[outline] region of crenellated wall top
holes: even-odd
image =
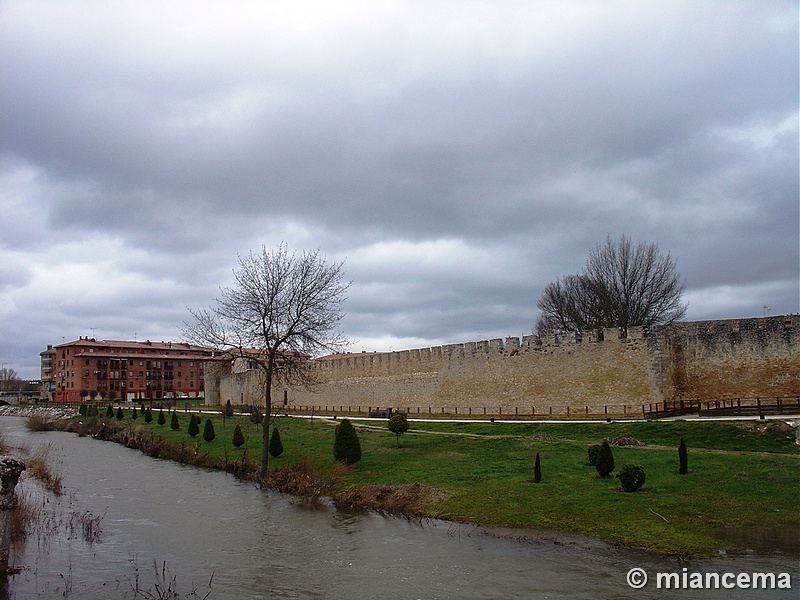
[[[345,368],[356,368],[436,362],[446,359],[454,359],[484,356],[514,356],[547,348],[593,344],[622,343],[645,339],[646,331],[640,327],[628,328],[628,336],[623,338],[618,329],[604,329],[601,334],[594,332],[582,334],[573,332],[557,335],[549,335],[541,338],[535,335],[513,336],[414,349],[385,352],[367,352],[325,356],[314,361],[321,368],[327,370],[339,370]]]

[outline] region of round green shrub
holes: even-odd
[[[390,418],[388,424],[388,429],[396,435],[398,448],[399,446],[399,439],[402,434],[408,431],[409,427],[407,417],[405,413],[395,413]]]
[[[633,464],[625,464],[620,470],[617,476],[621,484],[624,491],[629,492],[634,492],[641,488],[646,479],[644,469],[642,466]]]

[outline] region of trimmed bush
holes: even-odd
[[[335,427],[334,457],[338,461],[347,464],[354,464],[361,459],[361,448],[357,433],[348,419],[343,419],[340,424]]]
[[[138,419],[138,415],[137,410],[135,405],[134,404],[132,411],[132,413],[131,418],[134,420]]]
[[[179,422],[179,420],[175,411],[172,412],[171,420],[171,424],[170,426],[173,431],[177,431],[180,427]]]
[[[188,427],[187,432],[189,436],[194,437],[199,434],[199,424],[195,415],[191,413],[190,418],[190,422]]]
[[[119,420],[123,420],[124,418],[124,414],[121,406],[119,407],[118,408],[116,414],[116,419]]]
[[[542,478],[541,470],[540,455],[538,451],[535,459],[534,472],[534,476],[533,483],[540,483]]]
[[[144,417],[145,422],[150,424],[153,420],[152,411],[151,407],[148,407],[145,412]]]
[[[241,447],[245,442],[245,440],[240,424],[237,423],[233,433],[233,437],[232,441],[233,445],[237,448]]]
[[[270,437],[269,446],[268,450],[271,456],[276,457],[280,456],[283,452],[283,447],[278,427],[274,426]]]
[[[86,416],[88,411],[88,405],[84,404],[81,404],[78,411],[80,416]]]
[[[646,479],[644,470],[642,466],[633,464],[625,464],[620,470],[617,476],[625,492],[634,492],[641,488]]]
[[[210,442],[214,440],[216,436],[213,423],[211,419],[207,418],[204,428],[203,433],[203,438],[205,442]]]
[[[681,437],[678,451],[679,455],[679,474],[684,475],[688,473],[688,454],[684,439]]]
[[[595,466],[597,462],[597,458],[600,448],[600,444],[593,444],[588,447],[588,460],[587,464],[590,466]]]
[[[615,467],[613,454],[609,445],[605,440],[600,446],[595,466],[597,471],[602,478],[608,477]]]
[[[159,412],[157,420],[158,425],[162,426],[166,423],[166,419],[164,415],[163,410],[159,410]]]
[[[408,423],[406,413],[396,413],[391,416],[388,425],[388,429],[396,435],[397,439],[397,445],[399,448],[399,437],[409,429],[409,425]]]
[[[106,412],[106,417],[111,418],[115,417],[114,416],[114,412],[113,408],[111,404],[110,403],[107,407]]]

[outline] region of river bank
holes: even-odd
[[[46,447],[63,475],[64,493],[57,498],[49,497],[48,506],[57,512],[74,511],[102,516],[100,537],[91,544],[67,531],[46,540],[34,536],[15,557],[15,564],[28,567],[12,578],[10,598],[21,600],[58,597],[103,600],[110,598],[159,598],[155,588],[177,590],[182,598],[206,598],[210,600],[244,600],[314,598],[330,600],[374,599],[481,600],[500,597],[506,600],[596,598],[634,598],[644,600],[685,597],[686,592],[657,589],[655,573],[683,571],[709,573],[796,572],[795,561],[778,557],[715,558],[708,560],[683,560],[600,545],[542,543],[492,535],[481,527],[429,519],[397,519],[369,512],[300,509],[290,498],[217,471],[184,467],[171,460],[156,460],[118,444],[102,442],[61,432],[30,432],[22,419],[0,419],[0,426],[9,440],[35,450]],[[794,598],[800,581],[792,574],[792,589],[747,590],[748,599]],[[634,566],[650,573],[653,581],[642,589],[630,589],[625,576]],[[712,589],[702,592],[704,598],[726,600],[731,590]]]
[[[784,482],[797,480],[800,470],[793,429],[781,423],[715,424],[682,422],[594,425],[418,424],[396,444],[395,437],[386,430],[361,428],[362,461],[353,467],[342,467],[331,458],[333,421],[281,419],[277,422],[287,452],[273,461],[268,486],[293,495],[297,504],[324,505],[329,496],[338,507],[465,523],[490,532],[509,531],[515,537],[543,540],[555,544],[580,544],[596,538],[611,546],[634,548],[667,555],[690,556],[781,552],[796,556],[798,549],[790,543],[768,548],[740,534],[749,530],[762,538],[797,540],[798,521],[795,489]],[[186,464],[225,470],[245,480],[257,480],[260,430],[245,417],[212,417],[218,436],[211,443],[186,434],[186,415],[181,413],[183,428],[177,431],[132,417],[129,410],[122,421],[100,419],[88,430],[90,420],[73,420],[70,426],[77,434],[112,440],[161,458],[170,458]],[[615,479],[603,480],[584,462],[587,445],[610,435],[640,439],[641,446],[613,448],[619,465],[633,461],[645,465],[648,479],[640,492],[624,494]],[[678,476],[675,444],[682,435],[690,446],[690,474]],[[531,483],[533,459],[537,451],[542,454],[545,476],[541,485]],[[232,430],[237,422],[246,433],[247,443],[238,451],[231,444]]]

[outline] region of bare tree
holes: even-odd
[[[582,332],[603,327],[603,314],[598,301],[593,295],[591,286],[586,276],[582,275],[569,275],[548,284],[536,306],[542,311],[536,327],[537,334],[565,331],[575,331]]]
[[[17,391],[22,389],[23,382],[19,377],[16,371],[10,367],[3,366],[0,369],[0,391]]]
[[[552,282],[546,287],[537,305],[541,312],[537,328],[555,327],[564,330],[584,331],[604,327],[618,327],[623,335],[627,335],[628,328],[634,326],[649,327],[671,323],[684,317],[687,306],[681,302],[684,286],[677,271],[676,264],[670,254],[662,255],[655,243],[640,243],[634,246],[630,238],[623,235],[616,243],[608,236],[605,245],[597,245],[590,253],[583,273]]]
[[[189,340],[224,350],[233,357],[245,360],[261,372],[266,415],[262,422],[262,449],[260,475],[263,482],[267,475],[272,404],[271,392],[274,383],[294,378],[307,379],[308,358],[321,352],[340,350],[347,340],[335,330],[344,315],[342,309],[349,283],[343,283],[343,263],[327,264],[317,251],[290,254],[284,242],[270,252],[263,245],[260,252],[239,257],[239,268],[233,271],[235,284],[231,287],[223,287],[214,307],[189,311],[195,322],[184,325],[184,334]]]

